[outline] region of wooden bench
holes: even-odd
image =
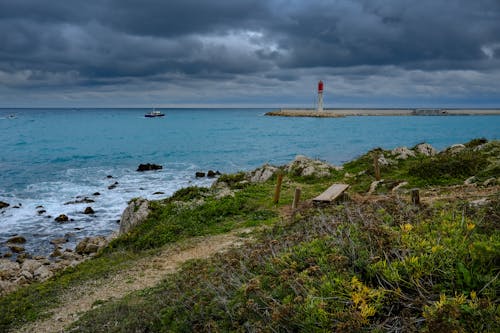
[[[321,204],[322,203],[331,203],[338,199],[349,187],[349,185],[347,184],[334,184],[331,186],[325,191],[318,196],[312,199],[313,203]]]

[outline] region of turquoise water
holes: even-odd
[[[403,145],[410,146],[425,141],[439,149],[478,137],[498,140],[500,131],[500,116],[372,117],[320,118],[293,118],[265,117],[265,109],[164,109],[165,118],[144,118],[145,109],[0,109],[0,200],[10,203],[11,207],[0,212],[0,245],[12,234],[22,234],[28,237],[27,250],[44,254],[51,250],[50,239],[67,235],[70,239],[68,247],[73,246],[78,239],[88,235],[107,234],[117,229],[117,221],[128,200],[134,197],[160,198],[168,196],[181,187],[192,185],[208,186],[212,182],[207,179],[195,179],[194,172],[211,169],[226,172],[251,169],[266,163],[285,164],[299,154],[322,159],[338,165],[350,160],[376,146],[388,149]],[[79,196],[91,197],[93,192],[99,192],[91,206],[97,211],[94,217],[80,214],[88,204],[63,205]],[[135,171],[139,163],[163,164],[164,170],[141,174]],[[73,222],[61,225],[52,220],[62,212],[73,218]],[[115,182],[119,183],[115,189],[109,191],[107,187]],[[37,206],[42,206],[46,212],[39,215]]]

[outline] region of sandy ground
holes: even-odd
[[[321,112],[311,109],[282,109],[266,113],[266,115],[273,116],[298,117],[334,117],[357,116],[399,116],[422,115],[500,115],[500,109],[415,109],[411,108],[405,109],[371,109],[326,109]]]
[[[207,258],[216,253],[224,250],[232,246],[236,246],[242,243],[244,239],[238,236],[251,231],[251,229],[243,229],[226,234],[196,238],[181,247],[169,247],[157,255],[140,259],[132,268],[119,272],[109,279],[91,281],[67,291],[61,298],[61,306],[51,311],[52,315],[47,319],[28,324],[12,332],[63,332],[67,326],[74,322],[84,313],[92,309],[96,302],[122,298],[131,292],[155,286],[168,274],[175,272],[181,264],[188,260]]]

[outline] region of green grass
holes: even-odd
[[[70,287],[82,284],[90,280],[104,279],[119,270],[125,269],[131,266],[138,255],[127,251],[118,251],[113,253],[108,253],[88,261],[86,261],[74,268],[69,268],[58,274],[53,278],[42,283],[34,283],[26,287],[21,288],[14,292],[0,298],[0,331],[7,331],[8,328],[18,326],[24,323],[38,319],[47,315],[47,311],[59,305],[59,296]]]
[[[499,318],[498,308],[500,236],[496,219],[487,218],[491,211],[500,211],[498,199],[482,209],[473,209],[463,203],[437,205],[421,210],[397,199],[371,204],[338,206],[319,211],[315,209],[301,212],[302,218],[279,224],[259,236],[254,244],[219,255],[210,260],[199,260],[186,263],[180,272],[169,277],[157,287],[133,294],[122,300],[108,303],[84,316],[74,327],[76,332],[121,332],[126,330],[144,332],[175,332],[244,331],[245,327],[260,331],[354,332],[367,331],[471,331],[494,332]]]
[[[59,296],[70,288],[94,279],[103,279],[166,245],[195,236],[224,233],[241,227],[269,226],[255,244],[217,256],[212,261],[192,261],[157,287],[141,291],[115,302],[104,302],[77,323],[80,331],[238,331],[245,327],[266,331],[342,331],[385,330],[404,324],[403,331],[426,330],[489,331],[494,320],[498,320],[498,269],[499,265],[498,198],[488,207],[477,211],[462,203],[435,206],[420,210],[401,202],[393,201],[359,206],[351,205],[300,211],[291,223],[282,220],[278,210],[292,202],[295,188],[302,188],[302,201],[314,197],[336,182],[349,182],[351,192],[366,192],[374,179],[372,153],[383,154],[394,163],[380,168],[386,183],[377,190],[384,193],[400,181],[407,181],[410,188],[460,184],[472,174],[481,180],[500,175],[500,143],[477,139],[466,144],[467,149],[455,155],[443,154],[432,157],[418,156],[402,161],[395,160],[388,151],[376,149],[345,165],[343,169],[323,178],[284,176],[279,204],[272,204],[276,179],[257,184],[246,183],[244,173],[220,176],[219,181],[224,181],[235,191],[234,195],[216,199],[210,189],[195,187],[181,189],[168,199],[151,203],[152,212],[146,222],[112,242],[98,257],[67,270],[49,281],[34,284],[0,298],[0,332],[40,318],[57,305]]]

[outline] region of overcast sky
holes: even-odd
[[[205,0],[0,0],[0,107],[91,107],[212,106],[243,107],[314,106],[316,82],[321,78],[325,83],[325,107],[500,107],[500,0]]]

